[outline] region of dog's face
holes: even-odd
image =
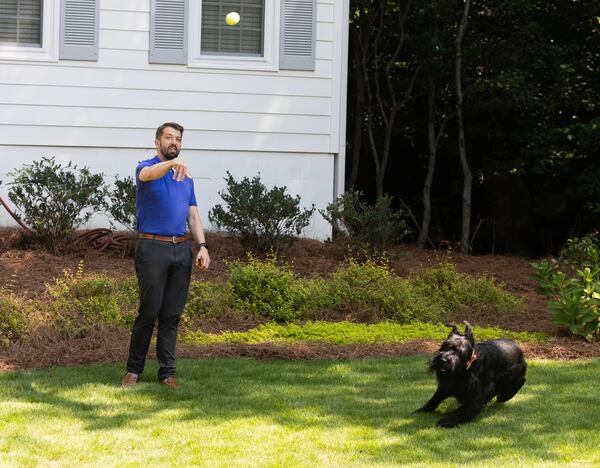
[[[474,355],[475,340],[470,325],[465,322],[466,326],[464,335],[459,332],[455,324],[448,325],[453,329],[445,341],[441,344],[440,348],[434,355],[430,361],[429,366],[431,370],[436,372],[437,376],[441,378],[449,377],[457,372],[467,370]]]

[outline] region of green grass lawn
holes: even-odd
[[[406,465],[410,464],[448,466],[465,464],[485,466],[528,465],[560,466],[565,464],[600,465],[600,394],[598,390],[600,359],[575,362],[531,361],[526,385],[514,399],[503,405],[492,403],[475,422],[449,430],[435,428],[438,415],[412,414],[435,391],[434,377],[425,371],[426,356],[346,361],[258,361],[242,359],[179,360],[179,391],[163,387],[155,383],[156,364],[152,361],[138,386],[123,390],[119,385],[123,365],[100,365],[0,374],[0,465],[92,465],[96,466],[127,465],[289,466]],[[456,406],[453,400],[440,409],[445,411]]]

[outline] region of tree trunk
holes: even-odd
[[[387,167],[391,150],[392,136],[394,130],[395,120],[398,112],[397,108],[392,109],[389,117],[388,124],[385,129],[384,143],[382,153],[379,170],[376,174],[376,182],[377,198],[380,198],[384,196],[384,179],[387,171]]]
[[[423,215],[421,227],[417,242],[418,248],[425,248],[425,243],[429,236],[431,216],[431,190],[433,178],[435,170],[437,155],[437,141],[435,127],[435,82],[431,73],[428,73],[427,80],[428,88],[428,136],[429,154],[427,170],[423,190]]]
[[[461,231],[460,250],[464,253],[470,253],[470,234],[471,212],[472,180],[472,174],[467,160],[463,114],[462,66],[462,43],[465,33],[467,25],[470,5],[470,0],[464,0],[464,5],[463,12],[456,38],[455,61],[456,110],[458,137],[459,157],[463,175],[462,210],[462,224]]]

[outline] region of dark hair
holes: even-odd
[[[156,133],[156,139],[160,139],[165,128],[169,127],[179,131],[182,136],[184,131],[184,127],[177,123],[173,122],[166,122],[157,128]]]

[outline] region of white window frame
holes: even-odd
[[[0,60],[7,61],[45,61],[58,62],[59,40],[60,16],[60,0],[42,0],[42,16],[41,20],[42,24],[41,47],[37,47],[29,45],[25,46],[13,45],[4,45],[0,44]]]
[[[264,9],[263,56],[258,57],[243,55],[203,55],[201,51],[201,34],[202,4],[201,0],[190,1],[190,12],[188,20],[188,31],[190,31],[188,38],[188,67],[193,68],[207,68],[241,70],[270,71],[278,71],[279,61],[280,1],[272,0],[265,0]]]

